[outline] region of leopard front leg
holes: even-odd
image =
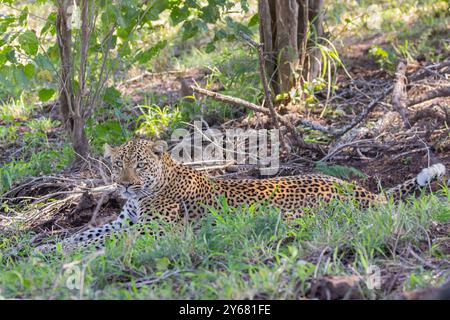
[[[85,247],[91,245],[98,247],[100,243],[104,241],[105,236],[112,232],[116,232],[138,223],[140,215],[140,208],[138,200],[134,199],[129,199],[125,204],[117,219],[100,227],[92,228],[81,233],[75,234],[61,241],[60,243],[62,247],[63,251],[70,251],[79,246]],[[35,251],[44,253],[56,251],[57,245],[55,244],[44,244],[36,248]]]
[[[127,233],[130,226],[140,234],[150,233],[151,234],[162,234],[163,230],[162,225],[158,225],[158,230],[156,233],[145,226],[154,221],[164,221],[168,223],[174,223],[179,222],[180,212],[179,205],[172,201],[162,198],[157,198],[153,199],[146,199],[138,203],[132,200],[127,201],[122,211],[117,219],[110,223],[97,228],[90,229],[84,232],[72,236],[60,242],[64,252],[71,251],[78,247],[85,247],[94,246],[98,250],[104,247],[104,242],[106,238],[112,234],[123,234]],[[44,245],[37,247],[37,251],[42,252],[51,252],[56,251],[57,245]]]
[[[150,198],[142,201],[139,204],[140,211],[139,218],[136,224],[134,221],[130,222],[131,228],[115,231],[117,230],[112,231],[117,234],[124,235],[132,233],[140,235],[146,234],[151,236],[162,235],[164,231],[163,225],[158,222],[163,222],[170,224],[172,224],[180,222],[180,205],[166,198]],[[111,234],[107,232],[93,238],[79,244],[85,247],[94,245],[97,250],[103,248],[106,237]],[[148,227],[153,222],[157,222],[157,229],[155,230]]]

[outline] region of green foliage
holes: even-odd
[[[430,276],[430,271],[422,267],[420,261],[409,255],[407,248],[411,246],[415,247],[427,241],[427,230],[436,224],[436,218],[447,205],[448,199],[439,200],[438,196],[431,195],[396,206],[388,205],[361,211],[352,205],[337,202],[314,209],[297,221],[284,221],[277,211],[261,205],[246,206],[231,208],[221,201],[222,206],[201,220],[196,232],[190,225],[185,228],[163,226],[166,235],[155,238],[151,236],[138,236],[132,233],[127,236],[112,238],[108,243],[104,254],[92,253],[88,250],[79,250],[68,255],[50,254],[46,256],[27,256],[31,250],[29,244],[32,234],[12,235],[0,239],[0,294],[6,298],[132,299],[297,299],[309,293],[312,282],[325,276],[361,276],[364,281],[359,289],[363,297],[370,299],[393,297],[383,290],[369,290],[363,286],[369,275],[368,268],[374,266],[383,270],[400,260],[412,267],[400,270],[399,285],[393,288],[395,295],[403,290],[441,285],[449,275],[445,264]],[[18,245],[24,248],[24,258],[10,261],[5,255]],[[82,290],[72,289],[66,283],[82,270]],[[151,281],[137,289],[136,281],[142,277]],[[441,258],[448,260],[448,252]],[[425,258],[428,252],[419,253]]]
[[[39,51],[40,41],[35,32],[28,24],[29,16],[29,9],[26,5],[19,10],[14,12],[0,17],[0,29],[5,36],[0,41],[0,98],[10,98],[17,99],[21,94],[23,90],[29,87],[30,82],[38,87],[39,83],[33,81],[37,74],[45,70],[53,72],[52,68],[53,64],[49,61],[49,56],[42,55]]]
[[[210,0],[200,3],[187,0],[172,1],[160,0],[145,2],[136,0],[126,1],[114,1],[114,5],[106,5],[102,0],[91,0],[95,3],[94,7],[95,27],[92,31],[87,54],[88,70],[86,85],[90,88],[97,88],[93,92],[101,97],[108,94],[98,82],[103,76],[115,73],[119,70],[126,70],[137,63],[146,64],[158,55],[167,45],[167,38],[151,38],[149,42],[146,34],[152,34],[168,19],[173,28],[179,26],[181,31],[180,38],[186,40],[208,31],[207,24],[214,24],[220,21],[235,9],[235,2],[230,0],[224,1]],[[53,98],[58,86],[56,72],[59,68],[59,55],[56,37],[56,5],[43,2],[39,2],[27,7],[21,3],[14,3],[8,14],[0,16],[0,32],[5,35],[0,41],[0,98],[16,98],[26,89],[32,87],[33,91],[26,94],[35,94],[39,100],[44,102]],[[78,62],[80,57],[80,8],[74,5],[73,10],[74,18],[71,25],[73,46],[72,50],[74,78],[77,79]],[[226,23],[235,29],[240,28],[238,23],[228,19]],[[247,1],[241,1],[241,9],[248,10]],[[46,18],[41,17],[43,11],[49,12]],[[77,83],[74,79],[73,88],[77,90]],[[36,28],[35,20],[37,16],[39,24]]]
[[[142,63],[142,64],[147,62],[157,55],[160,50],[164,48],[167,44],[167,40],[162,40],[157,43],[157,44],[150,48],[140,52],[137,54],[135,59],[140,63]]]
[[[373,45],[369,51],[369,56],[373,58],[376,63],[383,69],[387,71],[394,72],[395,70],[396,63],[397,57],[391,52],[384,49],[380,46],[377,45]]]
[[[143,106],[138,106],[142,114],[139,116],[137,121],[138,125],[136,132],[142,135],[145,135],[151,138],[161,138],[162,133],[168,133],[181,126],[181,113],[175,108],[164,107],[162,108],[156,105],[149,106],[147,105],[141,105]]]
[[[16,120],[27,120],[31,114],[32,108],[29,104],[25,103],[22,96],[17,100],[12,100],[9,102],[0,104],[0,120],[9,122],[13,122]]]
[[[33,119],[27,122],[27,126],[31,129],[31,133],[33,134],[40,133],[45,133],[55,127],[59,126],[60,122],[56,120],[48,119],[50,118],[43,118]]]
[[[131,132],[118,121],[116,120],[107,120],[103,122],[99,123],[95,123],[94,119],[90,119],[87,124],[86,132],[91,141],[91,145],[97,153],[102,153],[104,144],[107,143],[111,145],[118,145],[122,144],[128,140],[132,137]]]
[[[354,177],[362,178],[366,178],[365,174],[359,170],[353,167],[346,166],[340,165],[327,165],[323,163],[319,162],[317,162],[315,168],[316,170],[324,174],[334,176],[343,179],[348,180]]]
[[[17,128],[14,126],[0,126],[0,143],[7,143],[7,142],[16,140],[18,137],[17,132]]]
[[[18,41],[20,45],[20,47],[24,52],[26,54],[30,56],[34,56],[37,54],[39,45],[37,36],[36,35],[33,31],[29,30],[27,30],[18,36]]]
[[[443,35],[448,33],[448,25],[450,13],[448,1],[436,0],[404,0],[400,1],[388,0],[367,0],[362,2],[352,1],[343,1],[338,4],[331,2],[325,4],[327,12],[326,20],[333,31],[332,37],[367,38],[373,36],[383,40],[383,45],[390,49],[394,50],[408,41],[410,58],[416,59],[419,57],[434,61],[443,60],[449,55],[450,48]]]
[[[39,90],[38,94],[39,98],[40,101],[45,102],[50,100],[55,95],[56,91],[56,90],[49,88],[51,89],[47,89],[45,88],[40,90]]]
[[[69,164],[73,157],[73,149],[67,144],[58,149],[52,148],[43,148],[39,151],[31,155],[30,159],[24,160],[14,160],[0,167],[0,194],[6,192],[14,183],[18,183],[30,176],[36,176],[53,172],[58,171],[64,168]]]

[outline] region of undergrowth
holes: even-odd
[[[450,224],[449,191],[444,188],[436,194],[422,196],[397,205],[389,204],[362,211],[352,205],[337,202],[312,210],[299,220],[285,221],[277,211],[257,205],[235,209],[225,206],[202,219],[198,230],[194,232],[191,225],[184,228],[165,227],[166,234],[160,237],[130,235],[110,239],[104,252],[79,251],[68,254],[32,255],[28,241],[33,234],[1,238],[0,247],[2,255],[22,246],[22,257],[17,260],[1,256],[0,293],[5,298],[47,298],[148,299],[253,299],[258,298],[281,299],[295,299],[308,296],[313,282],[325,276],[361,276],[362,284],[358,289],[362,297],[370,299],[391,297],[403,291],[441,285],[449,275],[449,253],[443,241],[448,235],[432,239],[431,247],[425,246],[430,236],[429,230],[438,224]],[[387,287],[387,275],[381,272],[381,286],[370,290],[365,284],[369,276],[368,270],[385,270],[396,267],[400,281],[392,288]],[[432,269],[407,252],[411,246],[422,260],[431,261]]]

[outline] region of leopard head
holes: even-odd
[[[162,141],[158,141],[154,142],[141,139],[134,139],[118,147],[112,147],[106,144],[104,154],[105,158],[110,158],[112,166],[112,175],[113,181],[117,183],[120,191],[124,197],[129,198],[139,197],[152,194],[157,189],[160,184],[164,174],[162,157],[167,148],[166,142]]]

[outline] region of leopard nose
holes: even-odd
[[[128,189],[131,185],[132,187],[132,183],[130,182],[122,182],[121,185],[126,189]]]

